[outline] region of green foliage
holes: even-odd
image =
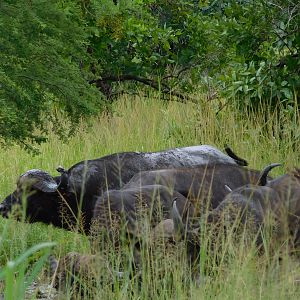
[[[165,52],[169,51],[171,41],[176,39],[176,32],[170,27],[160,28],[156,18],[152,16],[149,10],[145,9],[135,1],[121,1],[119,5],[114,6],[114,10],[105,10],[102,4],[94,5],[96,12],[95,17],[92,21],[95,25],[95,32],[92,37],[92,46],[94,50],[94,54],[100,61],[100,65],[103,69],[100,75],[104,76],[124,74],[133,74],[140,75],[150,73],[157,67],[159,68],[159,64],[163,64],[167,58],[162,55],[159,51]],[[163,44],[162,48],[158,47]],[[159,60],[163,57],[163,61]]]
[[[300,10],[298,5],[290,1],[278,0],[271,2],[265,0],[249,1],[244,0],[212,1],[167,1],[161,0],[137,1],[117,1],[117,5],[112,1],[107,0],[100,3],[96,1],[87,1],[88,5],[84,7],[85,17],[90,27],[90,45],[93,57],[97,63],[93,65],[95,78],[99,78],[108,85],[115,81],[129,80],[124,75],[131,75],[130,80],[135,76],[154,79],[160,81],[162,90],[167,87],[187,92],[194,91],[196,85],[207,82],[208,75],[213,78],[225,96],[232,99],[238,99],[245,104],[257,105],[263,99],[271,99],[274,104],[279,100],[289,104],[293,102],[295,93],[300,87],[299,66],[299,36]],[[183,69],[189,75],[182,78]]]
[[[295,80],[295,77],[291,78],[289,73],[285,70],[282,72],[277,71],[270,62],[261,61],[259,64],[252,61],[247,64],[236,64],[223,78],[223,83],[224,91],[229,98],[234,99],[239,99],[238,104],[242,106],[259,106],[262,100],[267,99],[271,100],[271,103],[276,104],[279,100],[286,105],[294,105],[295,101],[294,96],[294,88],[296,88],[291,81]]]
[[[193,66],[207,66],[206,57],[213,46],[211,39],[212,32],[211,26],[201,14],[195,10],[194,5],[189,1],[118,1],[117,5],[108,1],[88,1],[89,5],[84,10],[87,22],[90,26],[90,47],[97,64],[93,66],[95,77],[108,78],[113,82],[115,77],[121,79],[122,75],[130,75],[163,80],[169,78],[168,84],[172,84],[170,80],[175,79],[174,84],[178,84],[179,78],[175,75],[183,69],[189,69]]]
[[[79,1],[63,0],[40,1],[36,0],[5,0],[0,3],[0,107],[0,144],[18,143],[28,148],[34,143],[44,142],[50,129],[62,137],[68,136],[82,117],[96,113],[106,104],[98,90],[110,99],[122,89],[136,88],[135,84],[119,84],[125,81],[140,82],[169,95],[173,93],[183,99],[186,94],[207,87],[210,99],[211,90],[220,90],[223,96],[240,104],[256,106],[263,101],[276,105],[280,101],[290,106],[298,99],[300,84],[300,60],[299,56],[300,40],[300,8],[296,2],[281,0],[221,0],[190,1],[142,0],[83,0]],[[57,119],[58,114],[63,114],[66,120],[62,125]]]
[[[27,147],[33,142],[39,143],[45,140],[45,135],[47,131],[48,121],[52,122],[54,131],[62,135],[72,128],[63,128],[55,116],[55,111],[63,111],[72,122],[72,126],[82,117],[96,112],[99,108],[99,97],[96,90],[88,84],[86,79],[88,75],[85,69],[79,67],[88,59],[86,52],[86,37],[80,17],[80,11],[75,5],[70,3],[66,4],[62,1],[28,1],[24,0],[10,1],[1,1],[0,8],[1,13],[0,18],[1,29],[0,36],[0,144],[7,144],[17,142]]]
[[[229,1],[231,5],[226,7],[223,14],[219,16],[221,22],[224,29],[223,35],[224,39],[223,43],[231,50],[231,57],[227,60],[230,64],[225,68],[225,72],[220,76],[221,85],[225,96],[234,99],[238,98],[240,103],[244,103],[257,105],[262,99],[266,99],[275,105],[279,100],[286,104],[290,104],[294,103],[294,94],[300,89],[300,58],[299,54],[300,46],[300,7],[296,2],[280,0],[270,1],[258,0],[256,1],[245,1],[239,4],[234,1]]]

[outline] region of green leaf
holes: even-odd
[[[142,59],[138,57],[135,56],[131,61],[132,62],[138,64],[140,64],[142,61]]]

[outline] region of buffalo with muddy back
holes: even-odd
[[[125,185],[123,189],[136,188],[156,184],[165,186],[181,194],[191,201],[200,214],[209,209],[212,209],[217,207],[229,192],[226,186],[230,186],[233,190],[246,184],[255,184],[261,180],[261,172],[256,170],[249,169],[239,166],[216,163],[207,165],[187,168],[178,168],[149,171],[145,171],[138,173]]]

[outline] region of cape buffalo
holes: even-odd
[[[256,170],[247,169],[236,165],[218,164],[208,164],[210,165],[187,168],[178,168],[149,171],[145,171],[138,173],[125,185],[123,189],[134,188],[141,187],[147,185],[159,184],[167,187],[171,190],[178,192],[191,201],[195,207],[195,209],[201,211],[213,208],[216,208],[229,192],[226,186],[229,186],[234,189],[250,183],[256,184],[261,179],[261,172]]]
[[[218,235],[223,229],[224,223],[221,222],[225,220],[227,224],[233,225],[236,220],[244,222],[249,216],[253,217],[257,228],[261,226],[263,217],[262,212],[266,207],[272,207],[268,199],[277,207],[278,199],[277,193],[271,188],[263,185],[273,184],[277,179],[269,181],[268,172],[279,164],[274,164],[265,168],[262,172],[247,170],[246,177],[241,174],[239,168],[235,168],[237,172],[238,178],[245,178],[250,175],[255,175],[252,179],[252,184],[241,185],[233,191],[231,190],[228,178],[226,172],[222,173],[224,181],[218,180],[219,186],[225,195],[224,197],[218,193],[217,185],[210,185],[215,188],[215,197],[211,192],[212,200],[209,210],[195,218],[182,220],[182,215],[179,211],[177,205],[177,199],[174,200],[170,214],[173,218],[162,221],[161,228],[166,228],[165,236],[178,236],[186,240],[188,255],[191,263],[197,262],[200,253],[201,231],[206,232],[208,229],[207,224],[211,224],[214,231],[213,237],[218,237]],[[220,168],[220,171],[224,170],[222,165],[217,165],[211,168]],[[210,238],[211,247],[214,247],[214,240]],[[230,170],[233,166],[228,166],[225,170]],[[200,181],[205,183],[206,177]],[[258,187],[260,190],[254,190],[254,187]],[[221,176],[218,171],[215,175]],[[216,180],[213,176],[211,180]],[[252,200],[252,195],[256,199]],[[235,186],[236,182],[232,180]]]
[[[211,225],[213,236],[217,238],[228,230],[232,233],[238,234],[242,230],[243,234],[243,238],[249,238],[251,242],[254,241],[259,248],[263,243],[262,229],[267,229],[272,239],[270,240],[272,248],[285,242],[289,239],[290,249],[294,249],[298,250],[300,243],[300,169],[295,169],[294,171],[276,178],[269,181],[266,180],[267,174],[271,169],[280,164],[274,164],[267,167],[262,173],[261,179],[256,185],[250,184],[243,186],[231,191],[219,205],[202,217],[204,223]],[[181,215],[178,213],[176,201],[174,201],[172,211],[174,232],[179,232],[182,237],[186,237],[187,241],[188,251],[191,261],[195,261],[199,257],[200,249],[200,241],[201,231],[206,229],[200,225],[197,225],[182,221]],[[215,248],[214,241],[211,241],[211,247]]]
[[[280,243],[288,238],[293,246],[298,247],[300,240],[300,169],[294,171],[276,178],[268,182],[264,181],[257,185],[247,185],[234,190],[228,194],[224,200],[210,215],[211,221],[215,223],[226,216],[227,219],[234,221],[238,219],[243,225],[250,220],[253,231],[257,234],[260,229],[267,226],[272,230],[273,242]],[[259,246],[262,242],[261,235],[259,234],[257,240]],[[279,165],[275,164],[272,167]]]
[[[105,228],[105,232],[112,233],[119,235],[121,230],[121,226],[125,224],[127,233],[135,237],[139,237],[143,236],[145,230],[153,228],[161,221],[171,217],[170,213],[173,201],[176,199],[179,212],[182,218],[185,220],[189,214],[193,215],[193,208],[187,199],[179,193],[171,190],[164,186],[158,185],[149,185],[147,186],[137,187],[119,190],[111,190],[105,193],[102,197],[98,197],[95,205],[93,221],[96,223],[95,231]]]
[[[128,152],[112,154],[98,159],[82,161],[76,164],[67,170],[59,167],[60,176],[53,177],[46,172],[41,170],[30,170],[21,175],[17,184],[17,188],[12,194],[8,195],[0,205],[0,212],[2,216],[7,217],[15,204],[22,206],[22,199],[26,206],[26,218],[31,222],[38,222],[51,223],[55,226],[62,227],[68,229],[78,228],[78,215],[82,216],[81,229],[88,233],[95,203],[94,196],[99,196],[109,189],[119,189],[132,178],[134,174],[142,170],[149,170],[175,167],[200,165],[219,162],[230,165],[246,165],[247,162],[239,158],[228,148],[225,149],[229,156],[226,155],[219,150],[211,146],[205,145],[172,149],[158,152],[148,152],[144,153],[136,152]]]

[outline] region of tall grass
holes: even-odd
[[[279,109],[274,112],[263,105],[257,113],[242,112],[228,105],[216,114],[219,108],[219,103],[203,101],[199,95],[199,104],[185,104],[173,102],[163,102],[154,95],[149,100],[139,96],[123,97],[113,105],[112,112],[104,113],[91,121],[89,126],[83,122],[79,126],[79,131],[66,142],[62,142],[54,135],[50,135],[48,142],[41,146],[41,153],[33,157],[16,146],[8,149],[0,149],[0,200],[14,190],[17,177],[28,169],[41,168],[56,176],[56,167],[61,164],[66,168],[81,160],[95,158],[116,152],[129,151],[154,151],[174,147],[203,144],[211,144],[223,149],[224,144],[228,144],[242,157],[247,159],[251,168],[260,169],[269,163],[281,162],[284,166],[273,171],[274,176],[299,165],[299,141],[300,131],[298,123],[299,118],[297,110],[288,113]],[[128,270],[121,282],[116,276],[107,275],[103,268],[102,281],[97,283],[93,298],[89,293],[84,293],[86,298],[103,299],[188,299],[297,299],[300,295],[300,289],[296,279],[300,277],[300,268],[298,262],[286,255],[279,264],[277,257],[270,260],[265,256],[258,257],[253,248],[242,247],[234,251],[224,266],[216,266],[212,274],[201,277],[199,287],[196,280],[190,280],[193,272],[185,262],[185,252],[179,244],[169,251],[156,249],[146,250],[143,256],[143,267],[141,277],[135,278]],[[93,253],[87,237],[41,224],[26,224],[10,220],[5,220],[0,217],[0,263],[3,267],[8,260],[14,260],[32,246],[42,242],[54,241],[58,244],[53,250],[54,254],[59,257],[70,251],[85,253]],[[117,269],[120,265],[119,258],[110,251],[110,264]],[[40,257],[36,255],[31,260],[36,260]],[[67,293],[62,298],[71,296]],[[128,257],[132,255],[128,249]]]

